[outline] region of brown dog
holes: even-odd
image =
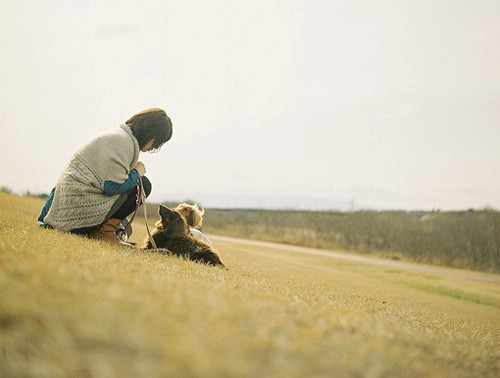
[[[221,260],[215,249],[206,243],[192,236],[190,230],[189,226],[186,220],[179,211],[160,205],[159,212],[161,220],[156,223],[156,227],[152,232],[152,237],[158,248],[164,248],[169,250],[172,254],[185,257],[192,260],[217,266],[225,266]],[[153,247],[150,240],[146,238],[141,249],[152,249]]]

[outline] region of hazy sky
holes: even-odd
[[[236,1],[198,1],[1,0],[0,5],[0,107],[1,147],[0,184],[16,191],[49,192],[71,155],[84,143],[118,125],[138,111],[155,106],[166,109],[174,124],[174,135],[159,154],[142,154],[153,187],[152,200],[195,200],[206,206],[323,207],[350,206],[380,209],[458,209],[489,206],[500,208],[500,0],[292,1],[260,0]]]

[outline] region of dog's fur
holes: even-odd
[[[191,228],[200,229],[202,225],[203,217],[205,210],[203,209],[199,209],[196,204],[192,205],[185,203],[183,203],[178,205],[175,209],[177,211],[186,219],[186,221]]]
[[[169,250],[172,254],[185,257],[192,260],[217,266],[226,267],[213,247],[202,241],[192,236],[190,230],[188,222],[181,214],[178,210],[168,208],[160,204],[159,211],[161,220],[156,223],[156,227],[152,232],[152,237],[158,248],[164,248]],[[153,247],[150,240],[147,237],[144,242],[143,249],[152,249]]]

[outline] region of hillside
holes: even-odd
[[[42,200],[0,194],[0,376],[17,377],[159,377],[172,376],[195,377],[296,377],[313,376],[426,377],[430,376],[495,377],[500,374],[500,286],[495,275],[476,272],[484,280],[463,278],[467,271],[453,270],[463,274],[454,277],[437,268],[432,273],[296,252],[270,245],[262,246],[212,237],[229,270],[214,268],[172,257],[115,247],[61,232],[36,228],[35,219]],[[138,220],[132,240],[141,241],[146,233]]]

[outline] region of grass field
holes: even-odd
[[[330,250],[341,250],[353,253],[424,263],[495,273],[500,273],[500,212],[490,209],[446,212],[404,211],[360,211],[351,213],[302,211],[233,209],[211,209],[206,216],[206,231],[220,235],[265,240]]]
[[[37,229],[35,219],[43,200],[0,194],[0,377],[11,377],[381,377],[500,377],[500,284],[496,275],[478,272],[469,279],[435,270],[431,273],[296,252],[273,246],[260,246],[213,237],[214,242],[229,270],[214,268],[172,257],[115,247],[53,230]],[[133,240],[142,241],[145,231],[137,222]]]

